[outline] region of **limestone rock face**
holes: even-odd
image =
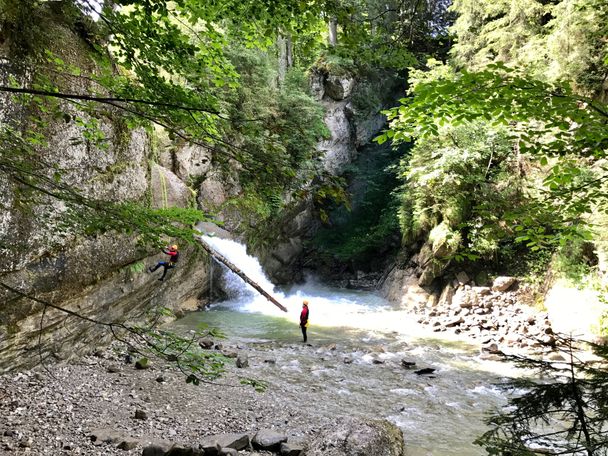
[[[206,175],[212,169],[211,152],[207,149],[201,146],[193,144],[188,144],[174,151],[173,158],[173,168],[174,172],[181,180],[186,181]]]
[[[306,452],[307,456],[404,456],[405,452],[403,435],[400,429],[393,424],[385,420],[345,420],[337,423],[334,427],[320,431],[310,443]]]
[[[343,101],[338,102],[334,101],[324,102],[326,110],[325,119],[325,123],[330,132],[330,138],[320,142],[317,147],[319,151],[323,153],[323,164],[325,169],[332,174],[338,174],[344,166],[352,161],[356,155],[356,149],[354,139],[354,129],[349,120],[346,108],[348,101]]]
[[[152,166],[151,181],[152,205],[156,208],[183,207],[188,207],[189,203],[193,196],[193,192],[177,176],[167,169],[155,164]]]
[[[314,69],[311,73],[310,82],[310,87],[311,93],[315,99],[320,100],[322,99],[325,93],[324,81],[326,76],[324,72],[320,71],[314,71]]]
[[[418,285],[418,279],[415,275],[413,270],[395,268],[388,276],[383,285],[382,290],[383,295],[391,302],[396,303],[405,309],[416,310],[424,308],[429,302],[430,295],[428,291]]]
[[[25,211],[20,207],[18,188],[0,171],[0,206],[8,209],[0,211],[0,281],[22,293],[104,323],[126,321],[156,305],[179,308],[182,303],[196,301],[208,283],[208,261],[195,251],[184,248],[178,266],[170,271],[164,283],[157,282],[161,271],[150,275],[146,269],[165,257],[161,252],[141,248],[133,238],[112,233],[91,236],[61,228],[70,214],[64,202],[49,197]],[[88,115],[66,104],[66,117],[48,122],[48,144],[36,151],[44,161],[56,165],[62,182],[77,190],[81,195],[103,202],[146,202],[150,195],[154,207],[188,206],[193,195],[181,179],[168,169],[158,165],[148,166],[152,156],[149,137],[144,130],[130,130],[119,112],[109,112],[107,117],[99,119],[100,127],[105,136],[104,148],[82,138],[82,130],[74,120],[77,116],[86,119]],[[38,362],[39,352],[62,359],[79,354],[112,339],[108,328],[90,323],[49,307],[41,320],[43,305],[2,288],[0,297],[0,371],[27,367]],[[71,32],[58,29],[61,42],[72,43],[69,52],[56,51],[66,63],[86,61],[87,47]],[[0,119],[11,122],[23,130],[29,127],[24,118],[16,115],[20,108],[9,98],[1,98]],[[196,162],[203,162],[203,151],[182,150],[183,173],[197,173]],[[61,89],[69,93],[85,93],[92,88],[85,85],[85,78],[77,78]],[[6,81],[11,75],[9,68],[0,64],[0,79]],[[38,347],[38,330],[43,327]]]
[[[324,120],[329,132],[329,137],[321,140],[317,145],[323,169],[331,175],[339,175],[343,173],[346,166],[351,163],[361,154],[365,153],[363,146],[367,145],[372,139],[386,124],[386,117],[378,112],[383,108],[390,106],[402,91],[397,89],[399,84],[395,78],[388,76],[382,79],[382,87],[378,86],[377,90],[389,95],[368,113],[358,112],[353,100],[360,85],[354,76],[346,74],[334,74],[323,68],[316,68],[311,72],[310,83],[311,94],[323,105],[325,112]],[[302,248],[321,225],[315,217],[312,201],[308,200],[295,211],[287,216],[274,245],[255,252],[269,276],[277,283],[288,283],[302,279],[301,270],[304,263],[303,257],[307,252],[307,248]]]
[[[324,94],[336,101],[340,101],[348,98],[351,94],[355,85],[355,81],[353,77],[349,76],[345,76],[329,75],[325,81],[324,88]]]

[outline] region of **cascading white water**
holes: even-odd
[[[347,327],[371,330],[405,332],[410,335],[420,329],[406,312],[393,309],[384,299],[372,293],[353,290],[343,290],[339,293],[310,279],[303,285],[293,287],[287,292],[277,290],[265,274],[258,260],[247,254],[246,246],[235,241],[214,237],[204,236],[203,239],[215,250],[224,256],[238,267],[250,278],[272,295],[288,309],[287,315],[247,284],[237,275],[225,268],[225,288],[231,298],[220,305],[242,312],[252,312],[281,317],[294,321],[298,320],[303,299],[310,301],[311,325]]]
[[[254,257],[247,255],[246,246],[234,241],[217,237],[203,236],[203,240],[215,250],[236,265],[250,278],[257,283],[269,293],[274,295],[274,286],[268,279],[264,273],[259,261]],[[225,279],[226,290],[232,297],[237,296],[253,296],[258,293],[249,285],[244,282],[240,277],[226,268]]]

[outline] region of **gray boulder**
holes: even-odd
[[[302,456],[304,453],[304,445],[300,443],[285,442],[280,445],[280,452],[281,456]]]
[[[499,276],[501,277],[498,277],[493,281],[492,288],[493,291],[498,291],[502,292],[505,291],[511,287],[517,280],[515,277]]]
[[[401,430],[393,424],[385,420],[342,420],[318,433],[308,446],[307,456],[405,456],[405,445]]]
[[[139,443],[139,441],[135,439],[129,438],[127,438],[123,440],[118,444],[117,448],[125,451],[129,451],[135,448],[136,448]]]
[[[125,436],[122,432],[111,429],[98,429],[92,431],[90,435],[91,440],[94,445],[111,444],[115,445],[119,443],[123,440]]]
[[[239,368],[245,368],[249,366],[249,362],[248,355],[246,354],[240,353],[242,354],[239,354],[236,360],[236,366]]]
[[[151,443],[153,444],[146,445],[143,449],[142,456],[164,456],[170,448],[172,444],[164,443]]]
[[[205,453],[203,451],[192,447],[173,446],[164,456],[201,456]]]
[[[282,443],[287,441],[287,436],[284,434],[271,429],[262,429],[257,432],[252,441],[254,448],[259,449],[274,451],[278,451]]]
[[[250,438],[248,434],[234,433],[228,433],[226,434],[220,434],[205,437],[200,444],[200,448],[204,451],[205,454],[214,455],[218,454],[217,446],[223,449],[230,448],[237,450],[241,450],[250,446]]]
[[[199,346],[203,349],[212,349],[214,345],[214,343],[212,339],[207,338],[203,338],[199,340]]]

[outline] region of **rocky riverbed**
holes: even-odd
[[[261,393],[238,382],[248,362],[227,363],[227,373],[217,381],[194,385],[185,383],[185,376],[170,365],[156,362],[146,369],[137,369],[122,349],[116,345],[110,349],[99,350],[75,363],[40,367],[30,371],[0,376],[0,454],[65,455],[81,455],[142,454],[146,456],[169,455],[301,455],[306,447],[308,455],[333,454],[339,456],[375,447],[384,449],[373,454],[399,456],[404,451],[400,429],[386,421],[346,421],[341,417],[332,418],[315,412],[314,405],[303,391],[300,399],[274,386]],[[260,362],[273,363],[271,358]]]
[[[430,329],[429,333],[460,332],[458,338],[473,340],[475,345],[444,343],[431,339],[404,340],[401,334],[313,328],[310,335],[314,346],[297,343],[297,325],[292,340],[235,339],[226,341],[200,340],[201,350],[220,350],[228,357],[223,378],[197,386],[186,383],[184,374],[165,362],[153,361],[148,369],[137,369],[122,345],[95,351],[76,362],[0,376],[0,454],[71,455],[141,454],[145,456],[188,454],[219,454],[215,447],[219,442],[223,454],[300,455],[314,456],[355,454],[367,445],[386,448],[386,452],[362,451],[370,455],[401,455],[404,448],[400,430],[384,418],[404,429],[409,455],[478,455],[471,443],[484,429],[483,415],[488,409],[505,403],[503,393],[492,386],[502,378],[487,353],[500,350],[502,331],[490,326],[473,332],[471,321],[510,322],[510,332],[537,327],[544,336],[551,335],[544,318],[531,319],[517,306],[515,296],[477,287],[461,287],[451,298],[452,308],[429,305],[420,321]],[[250,377],[270,384],[263,393],[240,383],[239,379]],[[260,325],[255,316],[249,313],[247,326]],[[218,313],[219,321],[225,322],[233,313]],[[186,330],[199,324],[194,320],[180,328]],[[215,313],[190,314],[194,319]],[[432,321],[448,321],[436,326]],[[547,353],[551,344],[541,347]],[[349,444],[347,436],[355,436]]]

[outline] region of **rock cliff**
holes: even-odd
[[[157,251],[143,248],[132,238],[111,233],[88,236],[63,226],[65,219],[72,216],[70,210],[61,200],[45,195],[26,207],[22,206],[23,188],[0,169],[0,186],[4,189],[0,195],[0,282],[20,291],[22,295],[0,288],[0,371],[29,366],[48,356],[63,358],[93,349],[111,337],[108,329],[44,306],[40,301],[48,302],[92,319],[108,323],[148,319],[147,312],[158,305],[174,308],[194,307],[206,288],[208,279],[208,261],[202,253],[186,247],[182,251],[180,263],[163,283],[156,281],[158,277],[147,273],[147,268],[163,257]],[[61,182],[87,197],[110,202],[137,202],[157,207],[188,207],[196,203],[195,194],[188,186],[211,171],[209,153],[184,145],[172,148],[173,155],[163,150],[154,150],[149,133],[141,129],[131,130],[118,111],[110,110],[99,122],[106,139],[103,147],[88,139],[82,140],[82,125],[75,121],[76,117],[87,119],[87,113],[65,104],[68,115],[48,121],[44,132],[48,143],[35,148],[37,171],[43,174],[59,170]],[[59,27],[56,31],[57,42],[71,44],[55,51],[66,63],[94,68],[95,64],[85,43],[69,30]],[[0,110],[0,127],[21,130],[32,128],[32,117],[27,116],[21,103],[3,94]],[[0,65],[0,78],[5,86],[14,78],[28,85],[27,71],[17,71],[9,59]],[[73,77],[62,82],[64,91],[74,93],[91,93],[92,83],[85,78]]]
[[[310,84],[312,94],[325,108],[325,123],[329,131],[329,138],[319,141],[317,148],[321,154],[322,168],[331,175],[338,176],[343,174],[347,165],[353,163],[359,155],[370,151],[369,143],[386,124],[386,117],[379,111],[392,105],[403,90],[402,81],[391,75],[385,75],[372,82],[364,81],[362,77],[348,72],[333,73],[325,68],[319,67],[311,71]],[[308,242],[321,225],[311,200],[305,200],[296,206],[285,216],[278,235],[270,247],[258,249],[255,253],[259,258],[265,270],[276,283],[287,283],[303,280],[303,270],[311,265],[311,260],[306,258]],[[370,91],[378,95],[371,100],[365,95]],[[368,105],[365,109],[361,106],[363,97]]]

